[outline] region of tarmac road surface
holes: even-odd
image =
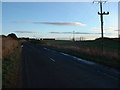
[[[27,43],[23,43],[22,50],[22,59],[23,71],[22,88],[119,88],[119,77],[120,73],[117,70],[102,66],[103,65],[99,65],[93,62],[91,62],[72,56],[69,55],[64,53],[51,50],[41,46],[32,44],[28,42]]]

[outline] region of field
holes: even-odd
[[[119,55],[120,51],[120,44],[119,44],[120,42],[116,40],[108,39],[104,39],[103,42],[103,50],[102,47],[102,41],[100,38],[99,40],[95,40],[83,41],[71,41],[55,40],[42,40],[34,42],[36,41],[33,42],[36,43],[45,47],[59,51],[70,54],[71,55],[72,55],[88,60],[96,62],[102,64],[112,67],[117,68],[118,70],[120,61],[119,59],[120,57]]]

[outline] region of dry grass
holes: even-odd
[[[55,44],[55,45],[48,43],[43,45],[48,46],[49,46],[60,49],[65,50],[71,50],[75,52],[81,52],[89,54],[89,55],[100,56],[104,57],[110,60],[110,59],[119,60],[120,56],[119,57],[118,52],[114,51],[106,50],[104,48],[103,52],[100,48],[93,48],[82,46],[64,46]]]
[[[2,59],[2,38],[0,36],[0,59]]]
[[[5,88],[19,88],[21,83],[20,84],[21,79],[20,81],[21,77],[21,71],[22,73],[21,68],[21,51],[20,46],[19,48],[15,48],[17,49],[7,57],[6,56],[4,60],[3,58],[2,65],[2,81],[3,79],[2,83],[2,87]]]
[[[104,47],[103,51],[102,51],[100,43],[100,41],[88,41],[80,42],[64,41],[41,41],[37,43],[43,46],[48,48],[53,49],[66,53],[79,57],[84,59],[93,61],[99,63],[107,65],[112,67],[119,68],[120,68],[119,64],[120,60],[119,61],[120,55],[119,57],[120,50],[119,43],[116,41],[112,41],[114,40],[108,41],[109,40],[105,41],[104,42]]]
[[[13,52],[14,52],[15,48],[17,48],[19,44],[19,42],[18,41],[13,39],[9,37],[5,38],[2,38],[2,57],[4,58],[9,55]]]
[[[28,41],[26,40],[19,40],[19,43],[22,43]]]
[[[21,82],[20,84],[21,80],[21,76],[22,78],[21,74],[22,70],[21,72],[22,67],[21,62],[21,49],[20,44],[26,40],[15,40],[9,37],[5,37],[3,38],[2,39],[2,51],[1,49],[2,53],[1,51],[2,55],[2,61],[3,59],[2,64],[2,81],[3,79],[2,83],[2,87],[5,88],[18,88],[22,86],[20,86]]]

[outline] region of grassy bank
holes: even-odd
[[[14,53],[15,48],[18,47],[19,43],[19,41],[9,37],[6,37],[2,38],[2,58],[4,58],[11,54],[13,51]]]
[[[2,84],[3,88],[16,88],[21,87],[18,85],[20,85],[19,81],[20,83],[19,79],[20,81],[20,64],[21,66],[20,57],[21,59],[20,54],[20,50],[18,47],[16,50],[7,57],[3,59],[2,64],[2,79],[3,81],[2,82],[3,86]]]
[[[18,82],[20,82],[21,74],[21,51],[20,42],[17,40],[15,40],[11,38],[5,37],[7,38],[3,38],[2,41],[3,41],[2,46],[2,58],[3,56],[2,61],[2,88],[18,88],[20,87],[20,83]]]
[[[120,65],[119,63],[120,63],[119,57],[120,58],[119,54],[120,52],[120,48],[119,41],[109,39],[105,39],[103,43],[103,51],[102,48],[102,41],[100,40],[83,41],[75,41],[77,42],[71,41],[63,41],[57,40],[59,41],[55,40],[45,40],[37,41],[33,41],[33,43],[39,44],[45,47],[59,51],[70,54],[71,55],[72,55],[88,60],[96,62],[102,64],[112,67],[116,68],[118,69]]]

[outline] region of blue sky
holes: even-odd
[[[47,37],[52,38],[63,39],[61,38],[67,39],[71,39],[72,37],[72,33],[66,34],[63,33],[66,32],[71,32],[75,31],[75,32],[79,32],[79,34],[77,33],[75,35],[76,38],[84,37],[88,39],[96,38],[101,36],[100,34],[96,34],[96,33],[100,33],[100,18],[97,13],[99,10],[99,4],[95,3],[94,5],[92,2],[3,2],[2,5],[2,22],[3,26],[2,29],[2,33],[6,35],[10,33],[16,33],[18,37],[32,37],[43,38]],[[116,30],[118,29],[118,3],[116,2],[109,2],[103,5],[105,6],[103,7],[104,11],[109,11],[110,13],[110,15],[104,16],[104,36],[113,37],[117,37],[118,33]],[[85,34],[87,33],[93,33],[91,34]]]

